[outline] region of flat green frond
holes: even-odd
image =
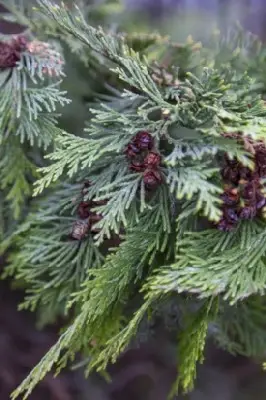
[[[109,363],[115,363],[120,354],[122,354],[136,334],[140,323],[147,312],[151,303],[148,301],[142,305],[130,321],[128,325],[121,330],[121,331],[106,342],[104,348],[89,364],[86,370],[86,374],[88,374],[93,370],[100,371],[104,371]]]
[[[75,218],[72,214],[73,208],[68,196],[72,192],[73,196],[79,194],[76,185],[62,187],[58,192],[45,198],[46,209],[42,207],[45,201],[37,202],[38,210],[29,216],[22,227],[15,232],[12,241],[19,248],[19,252],[13,252],[9,259],[9,264],[5,270],[5,276],[11,274],[26,284],[27,290],[27,296],[20,308],[29,308],[33,310],[42,305],[53,308],[54,313],[60,307],[64,309],[69,298],[69,293],[76,291],[87,278],[90,269],[99,267],[103,261],[103,256],[91,237],[81,243],[69,238]],[[32,272],[32,265],[35,265],[34,274]]]
[[[202,363],[204,358],[204,351],[209,322],[211,320],[212,320],[217,312],[217,304],[211,300],[204,303],[196,312],[191,314],[184,323],[184,328],[182,331],[178,340],[178,377],[169,396],[169,399],[174,398],[180,388],[185,392],[193,390],[194,382],[196,376],[196,371],[197,363]]]
[[[192,160],[194,163],[199,160],[202,160],[203,164],[207,160],[213,159],[215,160],[218,155],[226,153],[230,159],[236,158],[240,163],[252,169],[254,167],[254,163],[250,154],[237,142],[225,137],[219,136],[209,136],[207,131],[204,135],[205,130],[199,130],[182,127],[170,127],[168,132],[170,137],[169,141],[173,143],[173,150],[163,159],[167,166],[173,167],[181,165],[187,160]]]
[[[49,72],[49,65],[52,71],[54,71],[54,66],[49,64],[50,61],[49,54],[44,58],[46,63],[41,63],[29,53],[23,57],[17,67],[12,69],[7,77],[5,71],[1,73],[5,78],[1,86],[1,92],[0,109],[1,113],[0,124],[0,141],[10,135],[21,135],[22,143],[26,139],[33,144],[41,140],[46,147],[52,141],[48,131],[48,135],[46,138],[45,126],[56,110],[58,105],[62,106],[70,102],[66,97],[66,93],[59,88],[61,81],[54,78],[51,83],[46,79]],[[34,125],[41,124],[42,117],[44,124],[42,131],[42,135],[38,136],[38,132],[33,131]],[[60,65],[60,71],[62,71],[62,67],[55,59],[56,66]],[[52,124],[56,129],[56,123]],[[44,71],[46,71],[46,75],[43,75]]]
[[[13,399],[17,398],[20,394],[24,393],[24,398],[26,399],[39,380],[43,378],[47,372],[49,372],[53,366],[58,366],[59,369],[64,366],[67,359],[73,358],[74,353],[80,349],[83,345],[85,335],[87,340],[91,340],[101,332],[96,329],[102,330],[102,327],[108,319],[109,327],[107,331],[110,337],[110,329],[113,329],[113,324],[110,324],[110,318],[113,316],[109,309],[115,310],[117,304],[121,303],[128,295],[128,290],[129,284],[137,278],[140,279],[142,275],[140,271],[148,260],[152,252],[157,251],[155,237],[164,233],[158,228],[156,232],[152,232],[146,228],[146,217],[138,227],[128,232],[118,249],[107,257],[105,263],[101,268],[91,272],[94,279],[85,282],[81,291],[77,292],[73,298],[74,303],[82,301],[82,307],[81,312],[76,318],[71,326],[61,337],[57,343],[47,354],[35,368],[29,376],[13,394]],[[131,324],[126,339],[126,342],[133,333]],[[134,317],[139,320],[145,310],[143,306],[143,310]],[[107,296],[102,296],[103,291]],[[112,321],[116,322],[117,317]],[[120,346],[124,346],[123,341]]]
[[[16,128],[16,131],[11,134],[13,134],[20,139],[20,141],[22,144],[28,141],[32,147],[35,144],[42,149],[42,147],[46,150],[51,144],[55,138],[61,134],[61,129],[57,125],[57,115],[52,113],[47,114],[45,113],[39,113],[37,119],[30,121],[26,113],[22,112],[22,114],[20,118],[20,122]]]
[[[27,196],[30,196],[32,190],[30,181],[31,177],[37,177],[36,167],[25,154],[23,150],[15,139],[12,141],[8,141],[4,144],[0,146],[0,188],[6,192],[6,200],[10,201],[10,206],[16,219],[20,216],[21,209]]]
[[[134,175],[124,175],[121,179],[109,185],[102,188],[103,196],[97,199],[108,199],[107,204],[96,209],[104,216],[96,226],[100,231],[96,237],[97,243],[101,243],[106,238],[111,238],[111,231],[118,235],[122,227],[127,229],[127,222],[126,213],[132,209],[132,205],[135,201],[136,195],[140,185],[141,175]],[[132,216],[131,222],[138,219],[138,213],[137,208],[135,208],[136,212],[135,216]]]
[[[206,156],[213,156],[217,153],[218,149],[213,146],[212,144],[202,143],[202,138],[198,142],[192,139],[191,144],[186,137],[186,141],[181,139],[176,142],[173,151],[165,158],[165,162],[170,166],[174,166],[177,165],[179,161],[187,157],[191,158],[193,161],[202,159]]]
[[[106,41],[106,37],[101,29],[97,30],[86,23],[83,13],[77,8],[70,13],[65,4],[61,2],[60,6],[49,1],[46,0],[37,2],[41,11],[51,19],[55,21],[61,29],[77,37],[80,41],[89,46],[96,52],[105,55],[114,61],[117,61],[119,57],[119,53],[123,43],[122,39],[110,35]]]
[[[191,200],[195,195],[197,199],[196,209],[203,212],[209,219],[215,221],[219,220],[221,213],[219,206],[221,202],[218,195],[222,192],[221,188],[212,183],[209,179],[218,171],[214,168],[209,168],[201,164],[189,167],[178,167],[174,169],[170,169],[168,173],[167,180],[171,192],[175,193],[177,199],[180,200],[184,199]]]
[[[97,317],[98,312],[100,315],[110,303],[117,301],[125,288],[129,283],[137,277],[141,280],[145,265],[154,262],[154,254],[158,253],[163,250],[158,246],[164,236],[163,228],[159,227],[155,230],[151,231],[147,225],[150,215],[147,211],[140,220],[138,226],[132,227],[127,232],[118,248],[116,249],[106,257],[105,264],[98,270],[94,271],[94,280],[86,282],[84,290],[79,293],[86,299],[91,290],[94,294],[89,301],[91,304],[93,301],[94,314],[93,318]],[[108,302],[106,303],[107,298],[101,296],[102,290],[108,293]]]
[[[63,173],[67,173],[68,177],[73,177],[78,171],[90,168],[95,163],[104,156],[109,156],[115,152],[115,144],[112,140],[112,135],[107,135],[97,140],[94,138],[88,137],[82,138],[63,132],[62,132],[60,136],[58,135],[56,139],[56,150],[51,154],[46,157],[54,163],[40,170],[44,176],[36,183],[36,188],[34,192],[34,196],[40,193],[53,182],[57,181]]]
[[[43,112],[51,113],[56,111],[56,107],[59,105],[63,106],[66,102],[65,96],[66,92],[60,92],[57,87],[60,85],[60,81],[55,84],[47,85],[44,90],[40,90],[40,88],[32,88],[28,89],[23,92],[23,99],[27,107],[28,112],[28,116],[30,120],[38,118],[38,113]]]
[[[200,298],[220,295],[232,304],[254,294],[264,294],[266,287],[265,262],[265,246],[266,240],[263,226],[256,228],[259,230],[248,229],[245,223],[237,229],[239,229],[239,235],[230,233],[226,235],[222,232],[209,231],[198,233],[188,233],[178,244],[178,252],[176,256],[176,262],[172,265],[163,267],[155,276],[151,278],[147,285],[147,289],[159,294],[168,293],[172,291],[179,293],[194,293]],[[205,243],[205,248],[201,247],[203,242]],[[221,251],[224,246],[228,247],[225,250]],[[208,242],[207,234],[210,237]]]
[[[2,68],[0,74],[1,95],[0,104],[0,120],[1,188],[6,192],[6,198],[10,203],[16,219],[20,216],[25,199],[31,195],[32,189],[32,182],[38,175],[36,169],[42,162],[42,150],[48,148],[61,130],[57,125],[58,119],[57,108],[69,103],[65,91],[59,90],[63,73],[63,61],[60,53],[48,44],[32,40],[27,42],[19,60],[15,66],[8,68]],[[14,13],[16,8],[14,4],[11,8]]]
[[[78,138],[63,131],[59,137],[58,135],[56,142],[57,146],[57,150],[53,153],[49,155],[48,159],[52,160],[55,163],[40,170],[46,175],[37,182],[37,187],[35,190],[34,195],[41,193],[45,187],[48,187],[51,183],[56,181],[60,178],[64,171],[64,169],[68,167],[68,174],[70,177],[77,173],[79,167],[85,168],[90,166],[92,162],[98,159],[101,146],[104,142],[101,144],[99,142],[84,138]]]
[[[220,310],[215,321],[210,325],[210,333],[214,338],[218,345],[233,354],[240,354],[247,357],[256,357],[261,358],[265,350],[266,343],[265,342],[265,322],[264,318],[266,309],[265,297],[255,296],[251,296],[251,297],[238,303],[237,305],[230,306],[224,302],[221,302],[220,306]]]

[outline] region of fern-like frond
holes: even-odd
[[[69,199],[71,191],[74,197],[78,195],[77,186],[65,186],[53,195],[47,197],[37,204],[39,210],[29,216],[23,225],[13,236],[12,241],[20,251],[12,253],[9,259],[9,264],[5,271],[5,275],[15,275],[17,279],[25,283],[27,290],[27,296],[21,308],[29,308],[33,310],[42,305],[55,310],[59,307],[65,308],[70,293],[75,292],[86,279],[90,268],[97,268],[103,261],[103,255],[90,236],[83,242],[71,240],[70,235],[75,218],[72,214],[74,206]],[[34,273],[31,272],[34,264]],[[44,201],[46,208],[43,209]]]
[[[178,167],[175,169],[170,169],[168,173],[167,179],[170,189],[170,191],[175,193],[178,200],[186,199],[190,200],[195,196],[197,197],[196,210],[201,211],[211,220],[215,221],[219,220],[221,213],[219,206],[221,202],[219,196],[222,191],[221,188],[212,183],[210,179],[217,171],[217,169],[208,167],[201,163],[201,164],[193,166]]]
[[[0,73],[1,96],[0,103],[0,124],[1,186],[7,193],[7,198],[11,203],[15,218],[20,216],[24,200],[31,195],[32,180],[36,177],[37,161],[30,155],[31,150],[39,148],[39,154],[50,146],[55,138],[61,131],[57,124],[58,116],[56,112],[58,107],[69,103],[65,92],[60,90],[63,64],[61,54],[46,43],[34,41],[28,42],[25,50],[21,55],[20,59],[14,67],[2,69]]]
[[[147,289],[159,294],[168,293],[172,291],[179,293],[195,293],[199,298],[203,298],[220,294],[232,304],[248,296],[255,294],[264,294],[266,287],[266,281],[264,257],[265,257],[265,238],[264,225],[247,228],[246,224],[242,224],[239,228],[239,234],[226,234],[212,230],[206,232],[192,233],[188,233],[178,244],[178,252],[176,256],[176,262],[169,266],[163,267],[149,282]],[[221,250],[224,246],[228,247],[222,251]]]
[[[103,156],[110,157],[112,154],[118,158],[118,162],[121,161],[121,156],[117,155],[117,146],[119,139],[119,133],[116,137],[110,132],[97,139],[91,135],[80,138],[62,131],[62,133],[56,137],[56,150],[46,158],[53,162],[52,164],[41,169],[44,176],[36,183],[36,188],[34,194],[36,195],[42,192],[44,188],[48,187],[51,183],[57,181],[65,172],[69,177],[73,177],[79,171],[93,167]],[[119,146],[124,146],[121,142]]]
[[[16,139],[15,138],[11,141],[9,140],[0,146],[0,188],[6,192],[6,200],[10,202],[10,206],[16,219],[19,217],[21,209],[25,201],[25,197],[30,196],[31,192],[31,184],[28,178],[37,177],[36,167],[30,159],[28,158]]]
[[[88,374],[93,370],[104,371],[109,363],[115,363],[120,354],[129,346],[130,342],[136,334],[139,327],[140,323],[149,309],[150,304],[149,300],[141,306],[133,317],[130,321],[128,325],[121,330],[114,336],[107,341],[104,345],[104,349],[98,354],[94,357],[87,367],[86,372]]]
[[[147,228],[147,222],[149,218],[149,214],[143,216],[138,225],[127,233],[119,247],[112,253],[108,255],[103,266],[100,269],[92,270],[91,275],[94,279],[87,280],[83,285],[80,291],[75,294],[69,305],[70,306],[76,303],[82,303],[81,311],[72,324],[61,337],[57,343],[51,349],[39,364],[17,390],[13,394],[14,399],[23,393],[25,393],[24,399],[29,395],[34,387],[55,364],[59,369],[66,365],[67,360],[72,359],[76,351],[88,346],[84,345],[94,338],[102,340],[101,333],[106,330],[105,336],[105,341],[114,335],[113,331],[114,325],[119,318],[119,315],[113,316],[120,309],[120,318],[125,299],[127,298],[130,292],[129,285],[137,279],[138,280],[142,277],[142,273],[140,273],[149,262],[154,262],[155,258],[153,253],[161,252],[157,245],[163,241],[159,239],[165,236],[163,230],[159,225],[156,230],[152,231]],[[126,342],[134,331],[129,330]],[[94,354],[96,363],[97,357],[102,357],[98,354]],[[135,317],[140,320],[142,312]]]
[[[184,327],[180,334],[178,342],[178,377],[169,396],[170,399],[176,395],[180,388],[185,392],[193,390],[194,382],[196,376],[196,368],[198,363],[202,363],[204,359],[204,351],[208,329],[209,322],[214,318],[217,311],[217,304],[211,300],[207,300],[195,313],[191,314],[184,323]]]
[[[252,296],[251,297],[242,301],[235,305],[230,306],[224,302],[220,302],[220,309],[216,319],[213,322],[210,327],[210,333],[219,346],[233,354],[240,354],[247,357],[252,357],[261,358],[265,351],[265,323],[264,319],[265,311],[265,296]]]
[[[51,126],[55,126],[53,118],[57,105],[63,105],[70,102],[65,96],[67,94],[59,89],[60,81],[47,83],[47,75],[50,70],[54,71],[53,60],[51,63],[47,56],[44,63],[39,64],[37,60],[29,53],[20,62],[17,67],[12,69],[7,78],[3,83],[1,89],[2,94],[0,104],[1,115],[0,122],[0,140],[3,140],[12,134],[21,135],[21,141],[28,140],[32,145],[38,142],[43,146],[47,147],[55,136],[55,134],[51,137],[52,130]],[[39,131],[38,127],[43,125],[42,134],[38,135]],[[34,133],[34,123],[38,131]],[[43,70],[47,71],[45,76]],[[63,69],[60,64],[60,71]],[[45,127],[48,128],[46,133]],[[44,83],[46,78],[46,85]]]

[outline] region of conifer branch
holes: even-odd
[[[46,149],[53,141],[60,130],[56,125],[57,121],[56,108],[58,104],[63,105],[69,102],[65,96],[65,92],[59,90],[60,81],[59,77],[63,75],[61,55],[46,44],[39,42],[29,42],[25,39],[15,39],[23,41],[23,47],[18,61],[6,67],[3,64],[0,75],[1,95],[0,104],[0,151],[2,155],[1,164],[2,187],[6,193],[6,198],[11,201],[15,217],[19,218],[25,198],[31,194],[31,181],[37,176],[34,158],[30,159],[27,153],[29,147]],[[19,44],[2,44],[10,53],[10,59],[15,56],[11,47]],[[53,79],[52,76],[58,80]]]
[[[178,360],[179,364],[178,371],[178,377],[173,387],[168,399],[172,399],[177,393],[180,386],[184,392],[192,391],[194,385],[194,381],[196,377],[196,372],[197,362],[202,363],[204,359],[204,351],[209,321],[212,320],[217,312],[217,304],[210,299],[203,304],[195,314],[188,317],[183,331],[181,332],[178,344]]]
[[[26,197],[31,195],[31,184],[27,177],[37,177],[36,167],[26,156],[23,150],[14,138],[13,141],[9,141],[0,146],[0,186],[3,191],[8,190],[6,197],[6,200],[11,202],[10,208],[11,207],[13,214],[16,219],[20,216],[20,212]]]
[[[12,111],[13,118],[1,117],[5,141],[11,136],[14,120],[19,119],[23,127],[18,126],[15,133],[21,141],[46,148],[50,144],[56,144],[47,158],[51,163],[37,171],[43,174],[35,187],[35,195],[40,194],[47,188],[53,187],[54,192],[47,194],[43,203],[36,199],[37,212],[32,213],[11,239],[19,251],[12,253],[7,273],[28,284],[26,300],[21,307],[36,309],[46,307],[56,315],[74,309],[74,321],[29,376],[13,394],[14,399],[23,394],[26,399],[40,379],[55,366],[59,372],[80,351],[90,355],[89,373],[92,369],[102,370],[125,350],[137,332],[148,310],[159,309],[161,304],[180,294],[198,306],[198,312],[190,313],[188,320],[181,318],[182,331],[179,346],[179,376],[176,385],[189,391],[194,381],[197,361],[201,361],[208,330],[213,325],[219,332],[219,340],[250,354],[258,350],[251,335],[253,322],[261,335],[259,317],[264,310],[264,303],[250,300],[264,297],[266,288],[265,257],[266,240],[264,215],[265,135],[266,108],[254,75],[236,64],[245,58],[244,49],[228,56],[227,62],[222,62],[208,49],[198,51],[193,65],[184,63],[180,52],[168,41],[162,42],[166,47],[164,54],[173,54],[167,66],[152,63],[150,58],[128,46],[130,37],[109,34],[88,25],[81,11],[72,12],[65,4],[57,5],[48,0],[39,0],[40,9],[59,30],[90,49],[90,54],[107,74],[111,68],[119,79],[107,95],[102,95],[90,111],[92,116],[81,138],[55,127],[54,105],[66,103],[64,95],[55,84],[48,84],[44,74],[50,63],[26,53],[13,74],[11,83],[8,74],[4,74],[0,84],[7,89],[0,106]],[[235,321],[230,332],[224,320],[227,306],[234,313],[240,303],[251,324],[244,318]],[[130,309],[131,299],[136,293],[141,294],[139,308]],[[18,93],[15,109],[11,108],[12,82]],[[45,126],[45,140],[40,141],[40,126]],[[242,43],[237,35],[234,41],[229,47]],[[92,348],[89,343],[95,339],[98,345]],[[72,182],[84,182],[82,189]],[[59,179],[67,183],[62,186],[58,184]],[[260,347],[265,342],[258,339]]]
[[[220,232],[215,233],[213,230],[197,233],[188,232],[178,244],[178,250],[175,263],[169,266],[165,266],[161,271],[151,279],[147,286],[147,290],[152,291],[156,294],[161,295],[166,294],[172,291],[179,293],[194,293],[200,298],[204,298],[220,294],[232,304],[254,294],[264,294],[266,287],[266,277],[264,271],[265,239],[264,224],[253,227],[249,222],[239,227],[238,235],[230,233],[226,235]],[[254,233],[254,229],[258,229],[258,233]]]
[[[265,351],[265,326],[264,322],[265,306],[265,296],[251,296],[251,297],[240,302],[237,305],[231,306],[224,302],[220,303],[219,312],[215,321],[211,324],[210,333],[219,346],[220,346],[232,354],[240,354],[246,357],[257,357],[261,358]]]
[[[83,348],[84,338],[86,336],[88,342],[94,338],[101,337],[102,330],[108,328],[103,337],[111,337],[110,333],[113,332],[114,324],[117,324],[118,315],[112,320],[114,316],[110,310],[116,311],[119,304],[123,303],[128,294],[129,284],[136,279],[141,279],[142,275],[140,272],[147,261],[156,259],[153,254],[158,252],[157,243],[161,243],[161,240],[153,240],[157,237],[163,235],[162,229],[152,232],[146,228],[146,224],[148,215],[145,215],[138,226],[127,233],[124,240],[117,250],[109,255],[102,267],[90,272],[95,279],[86,281],[80,291],[76,293],[70,304],[82,301],[83,305],[80,313],[76,318],[74,322],[51,349],[16,391],[12,395],[13,399],[17,398],[20,394],[25,393],[24,398],[26,399],[40,379],[56,364],[60,370],[66,364],[67,360],[72,358],[75,352]],[[142,311],[135,316],[138,321],[145,311],[145,306]],[[126,344],[130,336],[131,329],[134,325],[130,325],[130,331],[124,339]],[[95,362],[101,361],[101,353],[95,355]],[[123,341],[120,346],[124,346]],[[102,296],[103,291],[106,295]],[[64,355],[61,353],[65,351]]]
[[[223,192],[219,187],[209,182],[209,180],[217,171],[216,169],[205,167],[201,162],[201,165],[195,166],[180,167],[175,170],[169,170],[167,181],[170,187],[170,191],[175,192],[177,199],[182,200],[185,196],[187,200],[191,200],[195,194],[199,194],[196,206],[196,210],[202,210],[205,216],[208,216],[210,220],[216,221],[220,219],[221,215],[221,211],[218,205],[222,203],[218,195]]]

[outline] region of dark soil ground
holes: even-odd
[[[156,340],[124,355],[111,370],[113,381],[108,385],[97,376],[84,380],[82,369],[64,372],[57,378],[49,374],[30,396],[30,400],[166,400],[168,391],[176,373],[175,366],[173,362],[173,349],[169,344],[169,339],[163,331]],[[24,379],[31,369],[45,353],[57,338],[56,328],[49,328],[39,331],[35,328],[35,322],[32,314],[25,312],[17,312],[17,305],[21,299],[20,293],[9,289],[8,282],[1,282],[0,287],[0,400],[8,400],[11,391]],[[258,366],[246,359],[239,357],[235,358],[221,351],[210,345],[207,351],[206,363],[199,369],[199,377],[196,389],[186,400],[265,400],[266,396],[266,377]],[[177,400],[186,399],[181,397]]]

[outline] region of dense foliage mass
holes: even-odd
[[[53,27],[52,37],[65,35],[71,48],[79,49],[78,53],[90,70],[90,75],[101,83],[88,112],[86,127],[83,134],[68,132],[56,125],[55,103],[66,104],[65,93],[58,90],[58,78],[62,73],[63,57],[47,44],[24,37],[1,43],[0,53],[2,92],[1,143],[1,184],[16,213],[23,194],[30,194],[26,176],[37,169],[29,157],[42,157],[41,148],[51,150],[37,171],[39,178],[34,185],[35,200],[30,203],[28,216],[2,244],[2,249],[12,248],[5,273],[25,285],[27,294],[21,307],[39,311],[43,323],[64,315],[68,316],[68,324],[58,341],[44,357],[13,395],[13,400],[22,394],[27,398],[36,385],[54,365],[59,370],[73,360],[78,351],[87,356],[87,373],[93,370],[102,371],[122,353],[143,330],[152,331],[157,317],[163,318],[167,327],[176,330],[178,377],[171,396],[175,395],[179,387],[186,391],[192,389],[197,362],[202,361],[206,339],[210,336],[229,351],[251,356],[261,356],[266,347],[264,322],[266,277],[265,269],[266,229],[265,215],[266,131],[266,109],[263,97],[265,89],[264,79],[265,52],[256,38],[236,28],[224,39],[217,34],[203,47],[189,38],[187,43],[180,45],[158,35],[137,35],[106,32],[87,23],[83,12],[77,8],[44,0],[40,0],[38,13]],[[14,178],[16,185],[7,191]],[[173,304],[178,306],[173,314]]]

